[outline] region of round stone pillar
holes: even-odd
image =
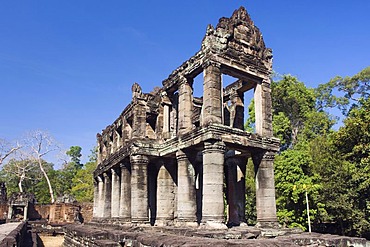
[[[191,120],[192,114],[193,99],[192,94],[192,88],[187,79],[188,78],[182,77],[178,89],[179,93],[178,122],[179,134],[183,134],[191,130],[192,128],[192,118]]]
[[[156,192],[157,196],[156,207],[157,205],[156,214],[156,225],[165,225],[169,223],[169,222],[173,223],[175,208],[175,183],[170,173],[172,167],[164,162],[159,168],[157,179],[157,190]]]
[[[131,176],[129,168],[129,164],[120,163],[121,175],[121,185],[120,190],[121,188],[120,195],[120,211],[119,216],[122,221],[129,221],[131,218]]]
[[[119,216],[120,202],[120,188],[121,186],[120,181],[120,177],[116,169],[111,169],[112,178],[111,195],[111,217],[116,218],[120,217]]]
[[[93,210],[93,218],[97,218],[98,216],[98,207],[99,195],[99,191],[97,178],[95,178],[93,179],[94,189],[94,193]]]
[[[193,165],[190,162],[188,157],[185,152],[180,150],[176,154],[178,166],[178,175],[177,198],[177,213],[179,222],[197,222],[196,215],[196,201],[195,178],[195,173]]]
[[[111,216],[111,185],[112,187],[110,173],[106,172],[104,174],[103,172],[104,182],[104,198],[103,217],[106,218],[110,218]]]
[[[144,155],[130,155],[131,171],[131,221],[134,223],[149,223],[148,210],[148,190],[147,185],[148,183],[147,178],[148,180],[147,168],[149,161],[148,157]]]
[[[245,222],[245,179],[247,158],[234,155],[227,157],[226,162],[227,172],[226,181],[227,191],[226,189],[227,197],[226,195],[228,206],[228,226],[237,226],[241,224],[239,223]]]
[[[223,103],[222,100],[222,86],[221,75],[220,64],[212,61],[207,61],[203,66],[203,74],[204,78],[203,87],[203,93],[202,120],[202,126],[206,126],[212,123],[216,123],[221,124],[222,122]]]
[[[256,200],[257,222],[257,226],[266,227],[274,227],[278,226],[276,211],[275,189],[274,178],[274,173],[273,162],[275,153],[271,152],[263,152],[256,154],[252,155],[253,161],[256,168]]]
[[[273,135],[272,124],[272,101],[271,96],[270,79],[265,79],[260,82],[256,84],[255,89],[254,95],[255,113],[255,125],[256,133],[261,135],[270,137]]]
[[[223,142],[204,142],[203,159],[203,187],[202,210],[202,222],[212,221],[222,223],[224,223],[224,199],[223,195],[224,175],[224,158],[225,146]]]
[[[98,189],[98,193],[97,210],[97,217],[103,217],[104,207],[104,182],[102,176],[103,175],[99,175],[98,177],[97,175]]]

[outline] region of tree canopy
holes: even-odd
[[[14,192],[29,192],[34,194],[38,203],[53,203],[58,196],[71,195],[81,202],[92,202],[93,198],[93,179],[92,174],[96,166],[96,152],[93,150],[89,161],[85,164],[81,163],[81,154],[82,148],[78,146],[73,146],[65,152],[71,160],[65,162],[61,169],[55,170],[53,164],[46,161],[47,155],[59,151],[59,147],[53,139],[48,133],[41,131],[30,132],[19,144],[12,146],[7,142],[2,142],[2,158],[8,158],[0,171],[0,181],[6,182],[7,190],[9,195]]]
[[[278,80],[273,81],[271,85],[272,92],[273,124],[274,135],[281,140],[281,148],[275,159],[275,178],[277,209],[278,220],[283,227],[299,227],[307,231],[308,225],[305,194],[307,191],[310,208],[310,217],[314,231],[365,237],[370,238],[370,114],[369,84],[370,74],[370,66],[351,77],[344,77],[338,76],[315,88],[309,88],[295,77],[288,75],[283,76]],[[338,130],[332,129],[340,117],[330,114],[332,108],[338,108],[346,115]],[[253,113],[253,100],[249,107],[250,118],[246,121],[246,131],[252,131],[254,122]],[[249,202],[253,202],[254,194],[247,194],[247,202],[246,215],[254,217],[253,208]],[[247,178],[246,186],[248,192],[253,192],[254,184]]]

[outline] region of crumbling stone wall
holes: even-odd
[[[92,212],[93,210],[92,203],[75,204],[59,203],[54,204],[44,204],[46,205],[36,204],[35,206],[35,210],[39,217],[43,219],[48,219],[48,223],[71,223],[75,222],[75,213],[77,208],[80,208],[80,212],[85,222],[90,222],[92,219]]]
[[[93,246],[144,246],[227,246],[248,246],[252,247],[259,246],[270,247],[283,246],[288,247],[307,246],[328,246],[345,247],[350,246],[365,247],[369,246],[369,242],[363,238],[357,238],[327,234],[309,233],[300,233],[285,229],[286,230],[259,229],[251,227],[247,228],[234,228],[225,230],[211,229],[197,229],[169,227],[160,227],[152,228],[146,227],[118,226],[114,229],[107,229],[101,226],[81,225],[71,225],[65,226],[65,236],[63,246],[68,247]]]
[[[277,226],[273,162],[275,153],[279,150],[279,139],[272,137],[272,123],[270,79],[272,68],[272,51],[265,46],[262,35],[242,6],[229,18],[221,18],[216,27],[209,25],[199,51],[175,70],[162,83],[162,87],[145,94],[138,83],[132,85],[132,100],[116,120],[97,135],[98,147],[98,166],[94,173],[94,221],[99,222],[169,225],[191,225],[206,224],[221,227],[225,223],[232,225],[239,225],[245,222],[245,182],[247,160],[251,159],[255,165],[257,220],[260,226]],[[253,90],[255,106],[255,133],[244,132],[244,93]],[[203,73],[203,95],[198,97],[193,96],[194,78]],[[231,76],[236,80],[227,86],[222,81],[223,75]],[[228,210],[226,220],[224,212],[227,205]],[[224,193],[227,199],[224,203]]]

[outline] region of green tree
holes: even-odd
[[[71,162],[73,162],[77,167],[81,168],[82,166],[80,158],[82,157],[82,153],[81,155],[82,148],[79,146],[71,146],[69,150],[65,153],[71,158]]]
[[[357,107],[361,99],[368,99],[370,95],[370,66],[364,69],[357,74],[351,77],[348,76],[346,77],[337,76],[333,78],[328,82],[323,84],[320,84],[316,90],[317,96],[318,101],[317,101],[319,109],[337,107],[341,110],[344,115],[347,115],[352,108]]]
[[[307,219],[306,204],[304,200],[304,194],[306,190],[310,196],[310,206],[311,204],[310,215],[314,218],[317,214],[318,206],[320,207],[323,205],[318,204],[316,199],[321,186],[317,176],[312,173],[313,160],[308,151],[307,145],[298,145],[293,149],[289,149],[284,151],[276,157],[275,164],[275,177],[276,185],[277,207],[277,215],[280,223],[286,227],[299,227],[306,230],[307,224]]]
[[[252,161],[252,159],[248,159],[248,162],[246,168],[246,181],[245,179],[246,185],[246,206],[245,213],[248,226],[249,225],[254,225],[257,223],[256,204],[256,195],[255,176],[255,172],[254,165]]]
[[[93,200],[94,194],[93,173],[96,168],[96,163],[94,162],[87,162],[82,169],[79,170],[74,177],[72,181],[73,182],[73,186],[71,189],[71,194],[75,197],[77,201],[82,202],[92,202]]]
[[[29,159],[38,164],[40,172],[45,177],[47,187],[49,191],[50,201],[53,204],[55,200],[54,197],[53,184],[52,184],[48,174],[47,167],[45,167],[45,159],[44,161],[45,156],[50,155],[51,153],[59,150],[59,148],[55,141],[51,135],[44,131],[37,130],[29,133],[25,141],[28,149]]]
[[[350,193],[355,195],[352,207],[355,220],[353,222],[349,222],[349,229],[353,235],[361,235],[368,234],[365,236],[370,237],[370,184],[370,98],[365,99],[363,98],[359,100],[358,107],[354,108],[349,112],[349,116],[344,121],[344,126],[339,129],[335,136],[334,145],[338,151],[338,155],[341,155],[345,161],[351,163],[351,189]]]
[[[309,196],[310,212],[310,217],[312,222],[319,221],[319,216],[325,214],[325,205],[319,199],[319,193],[323,185],[318,174],[314,170],[316,163],[310,151],[310,143],[318,137],[327,135],[332,132],[331,127],[335,124],[336,120],[327,113],[317,108],[315,90],[307,87],[295,77],[288,75],[284,75],[281,80],[272,82],[273,129],[274,135],[281,140],[281,153],[276,156],[275,165],[275,174],[277,205],[277,213],[280,223],[287,227],[299,227],[303,229],[307,229],[307,217],[305,195],[306,190]]]
[[[92,202],[93,200],[94,192],[93,173],[97,166],[96,149],[92,149],[94,150],[91,150],[91,154],[89,157],[89,162],[86,163],[82,168],[83,169],[78,170],[74,177],[73,176],[72,182],[73,185],[71,189],[71,194],[80,202]]]
[[[352,179],[355,171],[354,167],[351,163],[346,161],[338,151],[334,145],[334,140],[337,133],[333,133],[329,135],[319,136],[309,143],[309,151],[313,161],[313,165],[312,169],[313,173],[317,175],[322,185],[318,198],[318,202],[323,206],[319,212],[316,221],[317,228],[322,223],[333,225],[337,232],[330,232],[336,234],[351,235],[350,225],[352,220],[356,220],[357,210],[353,207],[356,196],[352,187],[353,186]]]
[[[34,179],[35,178],[31,176],[35,174],[35,168],[37,168],[36,164],[30,160],[24,159],[19,160],[15,159],[11,159],[10,161],[3,166],[2,170],[3,174],[3,180],[6,181],[11,192],[16,192],[15,185],[16,184],[17,184],[19,193],[24,191],[25,182],[30,179]]]
[[[315,105],[316,100],[314,90],[308,88],[296,78],[286,74],[280,81],[273,81],[271,85],[272,91],[273,122],[274,132],[277,136],[281,138],[282,145],[282,149],[291,148],[298,142],[298,137],[305,125],[308,116],[306,115],[316,110]]]
[[[75,177],[77,173],[83,166],[80,159],[82,156],[81,152],[82,148],[79,146],[71,146],[69,150],[66,153],[68,157],[69,155],[70,161],[65,163],[62,168],[56,175],[56,179],[57,177],[59,181],[59,186],[57,196],[61,196],[65,194],[71,194],[71,190],[73,185],[72,181],[74,177]]]
[[[40,172],[38,163],[32,160],[18,160],[14,159],[6,163],[3,168],[0,172],[0,176],[1,180],[6,182],[7,188],[7,192],[9,195],[16,192],[26,192],[33,193],[38,203],[50,203],[50,193],[49,189],[48,184],[43,174]],[[51,184],[58,184],[58,182],[55,178],[55,173],[58,172],[53,169],[53,164],[47,162],[42,160],[42,165],[44,170],[48,175],[49,180]],[[24,174],[23,169],[26,169]]]

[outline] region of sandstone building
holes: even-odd
[[[162,82],[163,86],[145,94],[136,82],[132,87],[132,100],[116,120],[98,135],[98,166],[94,173],[94,222],[147,223],[159,225],[193,225],[216,222],[237,225],[245,221],[245,181],[247,160],[252,158],[255,168],[257,220],[260,227],[277,225],[273,163],[274,157],[279,148],[279,140],[272,135],[272,124],[270,82],[272,67],[272,50],[266,48],[260,31],[253,23],[245,9],[241,7],[229,18],[221,18],[215,28],[209,25],[199,51],[175,70]],[[250,90],[253,92],[255,112],[255,133],[244,132],[244,93]],[[194,78],[203,73],[203,94],[200,98],[193,95]],[[222,75],[232,76],[236,80],[225,87]]]

